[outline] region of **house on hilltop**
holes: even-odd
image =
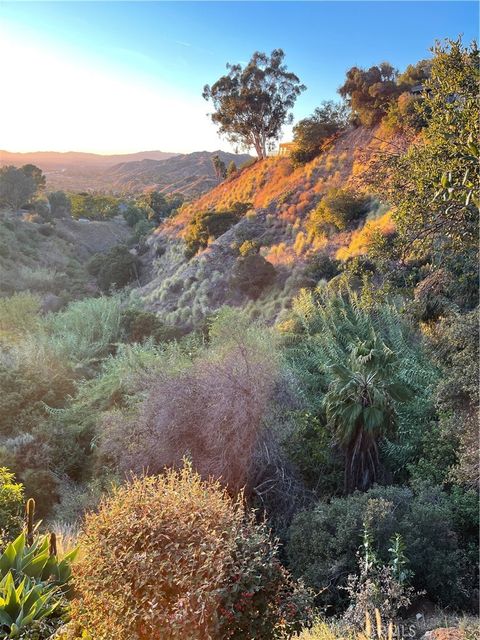
[[[291,153],[295,147],[295,143],[293,142],[286,142],[284,143],[280,143],[279,145],[278,156],[289,157]]]

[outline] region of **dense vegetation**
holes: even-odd
[[[340,91],[348,104],[325,104],[295,127],[296,153],[291,159],[267,158],[250,167],[218,168],[219,186],[193,204],[152,191],[125,203],[99,194],[43,194],[44,182],[35,167],[7,168],[1,175],[0,267],[9,275],[0,300],[0,623],[4,638],[151,640],[161,638],[264,640],[295,637],[334,640],[334,628],[321,621],[309,632],[316,615],[340,625],[341,637],[354,636],[374,616],[397,623],[411,619],[420,603],[473,614],[478,603],[478,288],[474,274],[478,260],[478,50],[455,41],[436,45],[432,59],[409,66],[402,75],[386,64],[366,70],[351,68]],[[58,232],[68,217],[105,218],[122,214],[135,239],[74,259]],[[367,126],[387,140],[364,162],[363,172],[345,179],[330,153],[337,137],[368,134]],[[237,66],[206,93],[217,101],[226,128],[225,96],[234,82],[235,109],[242,109],[237,92],[251,90],[251,76],[267,59],[258,53],[244,70]],[[45,240],[54,241],[65,270],[33,277]],[[28,501],[25,525],[21,518],[26,498],[34,498],[45,532],[34,527],[33,501]],[[275,53],[276,70],[299,90],[297,80],[282,67],[283,52]],[[171,314],[155,312],[157,300],[175,305]],[[285,123],[292,96],[289,91],[277,124]],[[284,187],[314,181],[307,193]],[[57,296],[54,307],[44,304],[46,292]],[[408,89],[421,83],[423,89],[414,97]],[[10,211],[27,205],[23,218]]]

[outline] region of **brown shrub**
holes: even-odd
[[[263,433],[262,421],[268,406],[276,378],[277,366],[275,351],[268,333],[248,328],[240,314],[230,310],[223,313],[212,329],[212,343],[209,350],[196,359],[190,367],[180,373],[160,375],[149,381],[145,401],[129,415],[119,412],[111,412],[104,421],[101,442],[101,451],[106,458],[112,457],[115,465],[123,471],[158,473],[166,467],[179,467],[185,454],[190,457],[196,470],[205,478],[212,477],[219,479],[234,493],[245,487],[250,491],[249,481],[252,459]]]
[[[115,491],[111,497],[103,500],[98,513],[88,516],[81,540],[82,556],[77,565],[75,582],[78,598],[73,605],[73,618],[96,640],[226,640],[230,638],[262,638],[266,640],[293,636],[311,617],[312,594],[290,578],[278,561],[276,544],[272,541],[265,526],[255,524],[252,517],[245,514],[240,500],[233,500],[215,481],[204,482],[187,463],[180,472],[169,471],[163,476],[138,479]]]
[[[243,514],[239,503],[235,503],[214,483],[206,484],[187,466],[178,473],[171,471],[162,476],[134,480],[128,485],[116,490],[112,496],[103,500],[98,513],[87,516],[84,533],[81,537],[82,556],[76,567],[75,585],[80,598],[74,603],[73,614],[96,640],[171,639],[198,640],[211,638],[216,624],[217,593],[233,548],[235,528],[240,526]]]

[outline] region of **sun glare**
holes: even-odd
[[[0,54],[2,62],[1,85],[4,98],[0,105],[0,118],[5,125],[2,132],[2,148],[13,151],[50,150],[66,151],[70,150],[103,153],[126,153],[146,149],[156,149],[179,152],[189,152],[194,148],[211,150],[218,149],[220,143],[214,127],[206,116],[207,106],[201,97],[201,86],[198,92],[198,97],[183,95],[156,82],[148,87],[133,78],[89,62],[77,60],[73,55],[30,41],[25,41],[0,30]]]

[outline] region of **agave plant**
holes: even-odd
[[[12,571],[8,571],[0,582],[0,627],[2,634],[1,638],[16,638],[24,628],[36,621],[41,620],[52,615],[61,605],[62,600],[54,597],[59,588],[35,582],[25,576],[16,587]]]
[[[46,535],[38,537],[34,540],[31,546],[26,545],[27,534],[23,531],[14,541],[8,544],[0,558],[0,579],[4,578],[11,571],[17,585],[25,576],[37,582],[50,582],[58,586],[65,586],[71,578],[71,564],[75,558],[78,550],[73,550],[60,559],[52,552],[51,535]]]

